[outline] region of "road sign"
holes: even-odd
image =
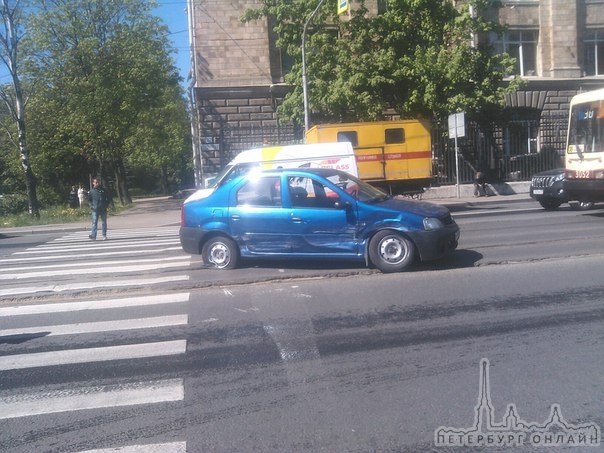
[[[348,11],[349,7],[349,0],[337,0],[338,2],[338,15]]]
[[[457,192],[457,198],[460,198],[459,171],[459,161],[458,138],[465,137],[465,116],[464,112],[460,112],[453,114],[449,115],[448,120],[449,134],[449,138],[453,138],[455,141],[456,182]]]
[[[448,118],[449,138],[456,138],[465,137],[465,115],[463,111],[459,113],[451,114]]]

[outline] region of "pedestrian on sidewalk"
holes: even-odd
[[[477,197],[487,196],[489,195],[486,188],[486,174],[480,170],[475,173],[474,184],[474,196]]]
[[[96,240],[97,236],[98,220],[101,219],[102,235],[103,240],[107,240],[107,208],[109,204],[108,194],[101,184],[99,178],[94,178],[92,181],[92,187],[88,194],[88,201],[90,205],[92,222],[91,227],[91,232],[89,236],[90,240]]]
[[[79,205],[80,209],[82,209],[86,200],[86,192],[81,184],[80,183],[78,190],[78,195]]]
[[[73,209],[77,208],[79,205],[77,191],[76,186],[72,186],[69,195],[68,199],[69,207]]]

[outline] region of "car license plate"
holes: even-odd
[[[543,189],[533,189],[533,194],[538,195],[542,195],[544,193]]]

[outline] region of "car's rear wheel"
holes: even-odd
[[[409,239],[394,231],[385,230],[376,233],[370,242],[368,251],[371,263],[384,273],[398,272],[407,268],[414,262],[416,253],[414,244]]]
[[[594,204],[593,202],[588,202],[584,201],[576,202],[574,201],[569,203],[572,210],[587,210],[592,209]]]
[[[554,199],[542,199],[538,201],[540,202],[539,203],[544,209],[549,210],[554,210],[558,209],[562,202],[558,200]]]
[[[226,237],[218,236],[217,237],[211,238],[204,246],[202,250],[202,258],[205,264],[212,266],[219,269],[232,269],[236,267],[239,259],[239,251],[234,241]]]

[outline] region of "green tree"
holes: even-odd
[[[30,23],[30,49],[34,56],[30,70],[38,78],[37,105],[38,124],[49,114],[54,115],[52,128],[46,128],[40,142],[50,147],[59,147],[81,157],[95,167],[94,172],[105,178],[112,172],[120,200],[124,203],[131,203],[126,174],[128,155],[136,149],[132,140],[151,112],[157,110],[165,99],[166,87],[178,87],[178,79],[167,38],[168,30],[158,17],[150,14],[156,2],[145,0],[38,0],[38,8]]]
[[[484,38],[479,46],[472,47],[472,36],[484,37],[488,32],[502,32],[498,24],[484,20],[480,14],[471,15],[470,6],[479,13],[496,3],[488,0],[470,0],[457,6],[452,1],[418,0],[382,0],[380,14],[370,14],[364,0],[355,1],[349,19],[343,20],[337,16],[334,2],[325,1],[307,31],[307,72],[310,107],[313,121],[375,120],[382,117],[387,108],[404,117],[422,117],[438,119],[451,112],[462,110],[477,112],[503,103],[505,93],[516,90],[520,81],[514,79],[503,84],[506,73],[511,72],[513,61],[508,55],[494,54]],[[285,79],[294,87],[280,107],[280,116],[301,123],[303,116],[301,73],[301,36],[304,24],[317,3],[304,0],[262,0],[259,8],[245,12],[243,21],[269,17],[276,23],[277,46],[299,60]]]
[[[7,0],[0,0],[0,12],[4,26],[0,33],[0,59],[7,70],[11,80],[10,84],[0,87],[0,96],[9,112],[15,128],[3,122],[6,133],[8,132],[19,153],[22,170],[24,176],[28,202],[29,213],[39,218],[39,205],[37,195],[37,181],[31,165],[26,130],[26,108],[25,95],[22,84],[22,75],[20,70],[21,62],[20,52],[24,29],[25,18],[23,9],[19,0],[11,2]]]
[[[183,184],[184,176],[182,170],[187,167],[187,163],[190,159],[189,152],[183,152],[190,149],[190,122],[179,85],[167,85],[161,97],[159,105],[142,113],[136,129],[126,142],[129,166],[141,169],[148,174],[156,170],[162,193],[167,195]]]

